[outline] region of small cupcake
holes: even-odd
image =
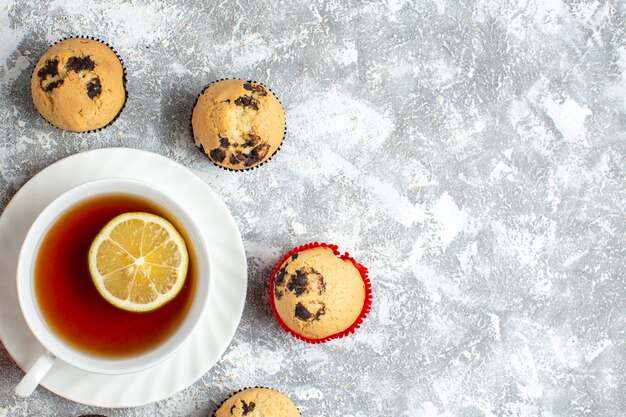
[[[84,38],[68,38],[52,46],[40,59],[34,69],[31,79],[31,92],[33,102],[38,112],[49,122],[58,128],[76,132],[90,131],[102,128],[112,122],[121,111],[126,99],[124,70],[119,58],[112,49],[100,41]]]
[[[286,254],[276,266],[270,279],[270,303],[276,319],[284,330],[296,337],[310,343],[319,343],[350,334],[359,326],[371,308],[371,288],[366,269],[347,254],[340,255],[336,245],[312,243],[297,248]]]
[[[235,79],[229,79],[212,83],[202,92],[197,101],[192,114],[192,129],[196,146],[202,147],[207,156],[217,165],[231,170],[244,170],[259,166],[270,158],[279,149],[285,133],[285,113],[279,101],[269,89],[258,83]]]
[[[300,417],[299,411],[291,399],[281,392],[267,388],[258,388],[248,388],[238,392],[227,399],[214,413],[214,417],[263,417],[267,416],[278,417]]]

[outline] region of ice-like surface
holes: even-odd
[[[0,347],[0,416],[73,416],[95,412],[119,416],[208,416],[229,392],[254,384],[275,387],[293,397],[305,416],[418,416],[422,417],[565,416],[623,417],[626,413],[626,9],[624,1],[504,0],[275,1],[262,4],[250,1],[20,1],[0,0],[0,210],[28,179],[55,160],[88,149],[125,146],[161,153],[195,170],[226,201],[242,232],[249,260],[250,289],[241,325],[223,359],[194,385],[166,401],[130,410],[101,410],[69,402],[41,388],[26,401],[11,394],[23,373]],[[287,337],[272,320],[266,296],[268,274],[282,252],[293,246],[315,240],[337,243],[370,269],[374,288],[373,311],[353,337],[312,347]],[[29,99],[30,68],[53,41],[74,34],[95,36],[111,43],[120,53],[128,70],[129,103],[118,121],[101,133],[85,136],[57,131],[38,116]],[[282,149],[271,162],[247,174],[218,170],[195,148],[189,132],[189,118],[196,95],[208,82],[227,76],[261,81],[273,89],[286,107],[289,133]]]

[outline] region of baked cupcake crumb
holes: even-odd
[[[366,301],[366,285],[360,271],[351,260],[341,258],[329,247],[319,246],[302,250],[293,254],[283,261],[276,272],[272,284],[272,294],[275,313],[285,326],[296,334],[310,340],[322,340],[346,331],[359,319]]]
[[[269,159],[279,148],[283,139],[285,130],[285,113],[280,103],[273,93],[261,84],[243,80],[233,79],[218,81],[208,86],[199,97],[192,114],[192,128],[195,142],[215,164],[229,169],[240,170],[256,167]]]
[[[115,119],[123,107],[126,97],[123,66],[113,50],[100,41],[84,38],[68,38],[54,45],[41,57],[34,69],[31,79],[31,92],[33,102],[37,110],[48,122],[61,129],[77,132],[95,130],[104,127]]]

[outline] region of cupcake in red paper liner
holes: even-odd
[[[367,269],[358,263],[347,254],[340,255],[336,245],[321,243],[310,243],[294,249],[286,254],[277,264],[270,279],[270,303],[277,321],[283,329],[295,337],[310,343],[322,343],[332,339],[343,337],[355,331],[369,312],[371,305],[371,285],[367,275]]]

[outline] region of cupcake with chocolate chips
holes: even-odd
[[[200,95],[194,108],[192,116],[192,129],[196,146],[201,147],[209,158],[216,164],[227,169],[242,170],[256,167],[268,160],[280,147],[285,131],[285,113],[279,101],[270,90],[258,83],[242,80],[232,79],[219,81],[209,85]]]
[[[85,38],[68,38],[54,45],[44,54],[35,66],[31,79],[31,92],[33,102],[38,112],[49,122],[58,128],[76,132],[90,131],[102,128],[112,122],[120,112],[125,102],[124,70],[119,58],[111,48],[99,41]]]
[[[350,334],[357,328],[370,310],[371,302],[371,288],[366,269],[347,254],[341,255],[337,250],[337,246],[320,243],[311,243],[295,249],[284,256],[276,266],[270,279],[270,302],[277,321],[285,331],[302,340],[312,343],[319,343]]]
[[[295,405],[288,396],[276,390],[256,387],[258,388],[248,388],[238,392],[227,399],[222,404],[214,413],[214,417],[263,417],[267,416],[278,417],[300,417],[300,413]]]

